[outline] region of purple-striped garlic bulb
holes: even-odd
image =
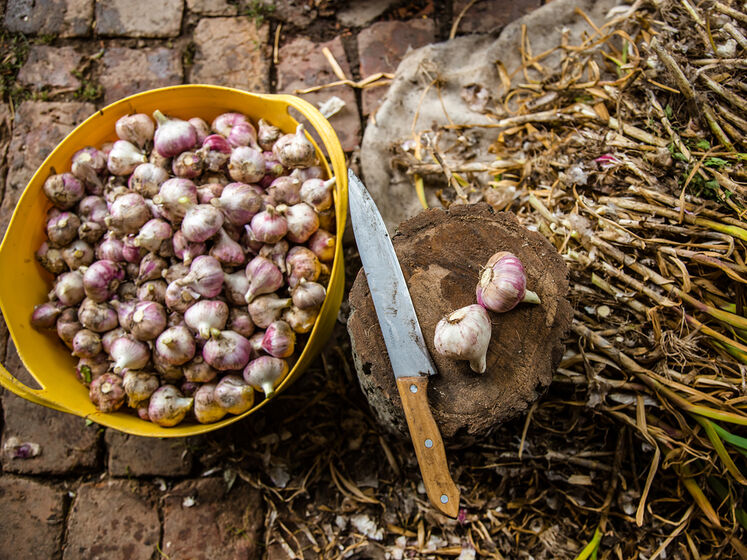
[[[124,336],[117,339],[112,343],[109,354],[113,361],[112,368],[115,373],[119,373],[126,369],[139,370],[146,366],[150,358],[150,351],[148,345],[129,336]]]
[[[90,384],[89,395],[90,400],[99,411],[107,413],[113,412],[121,408],[124,403],[126,395],[123,385],[122,378],[118,375],[110,373],[106,373],[92,380]]]
[[[194,147],[197,143],[197,132],[190,122],[175,118],[170,118],[166,116],[158,110],[153,113],[153,117],[157,123],[157,127],[154,136],[154,148],[162,157],[173,157]]]
[[[315,165],[317,158],[313,144],[308,139],[305,134],[303,124],[299,124],[295,133],[282,135],[274,144],[272,150],[277,159],[284,167],[289,168],[309,167]]]
[[[265,331],[262,341],[262,349],[268,354],[277,358],[285,358],[291,356],[294,350],[296,338],[295,333],[288,323],[282,320],[277,320],[270,324]]]
[[[252,354],[252,349],[248,340],[244,337],[232,331],[223,331],[216,337],[211,337],[205,344],[202,351],[203,358],[210,365],[216,369],[221,371],[242,369],[246,366]]]
[[[524,268],[519,258],[508,252],[497,252],[489,259],[481,275],[476,290],[476,295],[478,303],[487,309],[497,312],[505,312],[512,309],[521,302],[533,303],[537,304],[541,303],[537,294],[526,289],[526,276]]]
[[[271,293],[277,291],[283,284],[283,275],[278,268],[270,260],[263,257],[257,256],[248,263],[245,271],[246,275],[249,280],[249,287],[245,295],[246,303],[251,303],[254,298],[258,295]]]

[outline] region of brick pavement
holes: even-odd
[[[102,106],[137,91],[181,83],[212,83],[266,92],[290,92],[339,80],[322,51],[328,48],[347,79],[357,80],[378,72],[393,72],[408,49],[445,38],[467,0],[426,0],[412,4],[390,0],[342,3],[301,1],[165,0],[155,10],[153,2],[141,0],[0,0],[3,32],[26,34],[30,44],[17,80],[26,92],[23,103],[0,103],[0,236],[26,183],[52,148],[78,123]],[[0,560],[7,558],[251,558],[265,556],[263,525],[267,512],[259,491],[230,473],[230,452],[240,448],[261,449],[261,439],[246,441],[251,428],[265,425],[264,437],[279,438],[284,429],[258,415],[245,425],[226,430],[218,436],[180,440],[151,440],[124,435],[32,404],[1,390],[2,419],[0,455]],[[317,105],[336,95],[346,106],[330,119],[349,155],[359,148],[367,116],[374,111],[386,88],[358,91],[344,84],[303,95]],[[538,6],[541,0],[479,0],[463,15],[458,32],[497,31],[505,23]],[[0,360],[17,377],[29,381],[0,316]],[[273,558],[288,557],[282,547],[270,546]],[[282,480],[271,477],[266,483],[283,484]]]

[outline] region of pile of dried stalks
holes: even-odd
[[[525,66],[512,77],[503,71],[504,91],[489,92],[497,103],[487,106],[499,135],[492,152],[466,162],[464,146],[470,127],[445,127],[416,134],[414,153],[403,151],[398,163],[408,170],[423,201],[422,184],[447,180],[441,196],[445,205],[485,199],[498,209],[514,211],[526,226],[542,232],[568,261],[575,318],[566,354],[548,394],[522,418],[501,427],[489,439],[466,450],[449,452],[451,471],[462,492],[462,509],[456,521],[439,515],[427,504],[411,444],[385,437],[371,417],[354,376],[349,344],[342,325],[315,367],[253,421],[220,433],[200,456],[207,473],[222,470],[230,487],[238,476],[262,491],[267,507],[264,542],[272,558],[522,558],[563,559],[746,558],[744,489],[747,478],[747,323],[744,285],[747,281],[747,228],[742,218],[747,202],[745,138],[747,131],[747,12],[735,2],[656,0],[625,7],[600,28],[591,23],[582,45],[561,44],[551,52],[535,54],[526,40],[521,44]],[[352,251],[348,255],[348,286],[359,266]],[[561,65],[546,63],[556,53],[562,53]],[[477,101],[489,98],[478,90],[469,92]]]
[[[596,478],[574,481],[592,486],[573,503],[559,527],[564,537],[573,534],[589,543],[576,558],[664,557],[669,553],[684,558],[747,557],[747,548],[741,543],[747,523],[743,500],[747,476],[747,318],[744,287],[747,282],[747,141],[747,16],[741,3],[705,0],[696,5],[689,0],[655,0],[624,7],[600,28],[589,21],[589,33],[581,45],[562,44],[547,53],[534,54],[525,38],[522,45],[523,67],[511,77],[500,67],[504,87],[486,107],[500,133],[491,153],[469,162],[459,157],[470,127],[450,126],[417,134],[415,154],[430,154],[422,159],[404,151],[398,162],[412,174],[416,190],[438,173],[450,185],[439,194],[445,205],[484,199],[498,209],[514,211],[525,226],[542,232],[565,258],[569,266],[575,315],[573,331],[552,392],[527,419],[534,438],[562,431],[576,457],[594,457]],[[532,505],[521,505],[529,519],[542,508],[545,473],[535,472]],[[562,52],[562,64],[548,68],[543,61]],[[479,178],[487,172],[492,178],[487,184]],[[582,417],[591,415],[598,420],[589,424]],[[543,441],[541,456],[552,448]],[[457,139],[446,149],[445,137]]]

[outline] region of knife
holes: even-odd
[[[349,201],[352,226],[364,270],[391,364],[426,491],[433,506],[449,517],[457,517],[460,491],[454,483],[449,472],[443,442],[427,400],[428,376],[438,373],[427,349],[405,280],[384,222],[370,194],[355,174],[349,169],[348,176]]]

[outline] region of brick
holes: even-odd
[[[424,18],[405,21],[389,21],[376,23],[358,33],[357,39],[360,62],[360,73],[363,78],[379,72],[394,73],[403,57],[409,50],[421,47],[434,41],[435,37],[435,25],[432,19]],[[388,88],[384,87],[377,87],[362,90],[362,104],[363,114],[367,115],[375,111]]]
[[[189,474],[192,467],[192,455],[188,447],[188,442],[186,438],[158,438],[140,437],[123,433],[109,428],[105,435],[105,440],[108,450],[108,469],[111,476],[183,476]]]
[[[270,65],[267,50],[269,27],[267,23],[258,27],[255,22],[247,18],[205,18],[200,21],[195,29],[193,37],[196,48],[194,63],[191,71],[190,82],[228,86],[256,92],[269,92],[269,73]]]
[[[8,154],[8,171],[0,209],[0,237],[2,237],[18,200],[33,174],[58,143],[78,124],[96,111],[95,106],[89,103],[65,102],[24,102],[17,109]]]
[[[183,74],[180,51],[163,47],[137,49],[121,47],[108,48],[101,60],[102,67],[99,82],[104,91],[104,103],[108,104],[130,95],[151,89],[173,85],[181,84],[183,80]]]
[[[154,38],[176,37],[180,34],[183,10],[183,0],[162,0],[155,5],[149,0],[97,0],[96,5],[96,30],[98,35],[105,36],[114,36]]]
[[[351,27],[361,27],[369,24],[386,11],[391,6],[396,2],[393,0],[372,0],[365,2],[359,2],[351,3],[337,12],[337,18],[343,25]]]
[[[163,555],[170,558],[189,558],[193,560],[231,560],[237,558],[257,558],[259,551],[258,541],[264,516],[261,497],[258,491],[241,480],[237,480],[228,494],[223,479],[207,478],[187,481],[178,485],[163,498]]]
[[[83,56],[72,47],[31,46],[26,62],[18,74],[18,82],[39,89],[46,87],[59,88],[76,88],[80,87],[80,80],[71,73],[80,65]]]
[[[507,24],[541,6],[543,0],[478,0],[466,11],[459,24],[457,34],[480,33],[497,33]],[[471,0],[454,0],[453,12],[455,19]]]
[[[47,485],[29,479],[7,476],[0,477],[0,527],[2,527],[3,537],[0,541],[0,559],[19,558],[51,558],[55,557],[63,531],[63,496],[61,492]]]
[[[190,12],[201,15],[216,16],[236,16],[238,13],[238,7],[234,4],[229,3],[227,0],[187,0],[187,6]]]
[[[352,76],[340,36],[330,41],[317,44],[308,39],[301,37],[282,47],[279,52],[279,63],[277,67],[278,91],[292,93],[296,90],[327,84],[338,80],[322,51],[327,46],[347,77]],[[334,86],[300,96],[317,107],[335,95],[345,102],[345,107],[339,112],[329,118],[330,123],[337,133],[344,151],[353,151],[359,146],[361,133],[359,112],[354,90],[348,86]]]
[[[84,419],[74,415],[60,412],[32,403],[6,390],[2,396],[2,405],[4,418],[0,456],[0,462],[4,471],[27,474],[55,474],[59,475],[95,469],[99,466],[99,445],[98,430],[95,425],[86,426]],[[13,344],[9,340],[7,358],[5,364],[9,372],[23,382],[32,387],[38,387],[22,364]],[[39,454],[28,458],[18,458],[13,444],[39,445]],[[72,383],[77,383],[71,371],[70,378]]]
[[[53,35],[60,38],[83,37],[90,35],[92,25],[94,0],[8,0],[4,20],[6,28],[10,31],[33,35]]]
[[[316,2],[309,2],[305,0],[261,0],[262,4],[268,7],[265,12],[272,15],[272,17],[298,28],[302,29],[307,27],[317,19],[318,15],[318,10],[312,6],[319,4]],[[245,4],[249,4],[252,0],[244,0]]]
[[[107,480],[102,482],[82,484],[78,489],[69,515],[67,537],[63,552],[63,560],[90,560],[103,558],[135,560],[149,560],[156,557],[159,539],[160,525],[157,509],[152,500],[136,482],[123,480]]]

